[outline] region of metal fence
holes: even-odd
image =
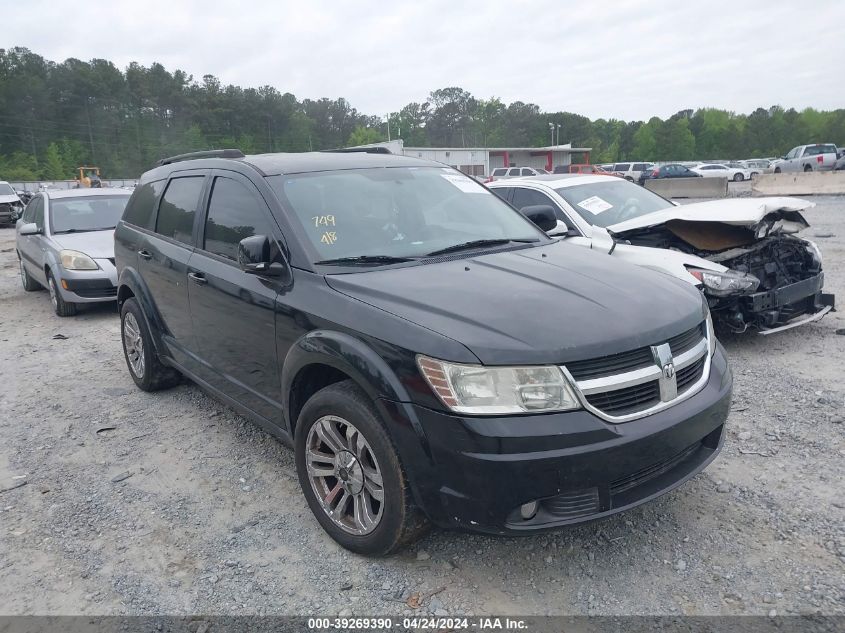
[[[76,180],[60,180],[58,181],[9,181],[10,186],[15,190],[30,191],[39,191],[43,189],[71,189],[76,188],[78,184]],[[112,188],[120,188],[124,187],[133,188],[137,185],[138,179],[105,179],[101,181],[103,187]]]

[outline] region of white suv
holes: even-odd
[[[654,168],[654,164],[649,162],[627,162],[625,163],[617,163],[611,166],[609,170],[616,175],[620,176],[631,182],[638,182],[642,173],[652,170]]]
[[[525,167],[511,167],[509,168],[495,168],[491,173],[486,182],[491,182],[502,179],[542,175],[550,173],[544,169]]]

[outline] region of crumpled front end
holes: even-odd
[[[822,255],[813,242],[799,238],[795,234],[809,225],[797,209],[785,208],[774,211],[765,206],[765,214],[750,216],[744,221],[697,217],[686,209],[683,217],[670,219],[662,223],[614,234],[614,238],[634,245],[668,249],[694,256],[714,266],[686,265],[687,272],[699,281],[699,285],[706,297],[715,321],[735,332],[742,332],[750,327],[765,335],[817,320],[834,308],[834,295],[823,293]]]
[[[758,241],[747,247],[733,249],[707,258],[758,280],[759,284],[753,290],[718,296],[704,289],[714,318],[734,331],[741,332],[751,327],[767,334],[817,320],[834,307],[834,295],[822,293],[824,278],[820,252],[814,243],[793,236],[775,235]]]

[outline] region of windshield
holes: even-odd
[[[78,232],[113,229],[121,217],[128,200],[128,195],[80,197],[50,200],[49,208],[51,227],[54,234],[70,232]]]
[[[0,184],[0,195],[16,195],[14,191],[10,185],[5,183],[1,183],[3,184]]]
[[[451,169],[432,167],[399,167],[318,172],[292,175],[272,176],[267,179],[279,198],[293,210],[316,254],[316,261],[363,256],[417,257],[475,240],[512,240],[545,241],[545,235],[519,213],[474,180]]]
[[[606,181],[554,189],[583,219],[591,225],[605,228],[612,225],[671,207],[671,203],[649,190],[624,180],[610,179]]]

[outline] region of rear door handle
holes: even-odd
[[[150,260],[152,258],[152,254],[149,251],[145,250],[141,250],[137,252],[139,256],[146,260]]]
[[[208,281],[203,274],[194,272],[189,272],[188,276],[193,282],[200,285],[204,285],[208,283]]]

